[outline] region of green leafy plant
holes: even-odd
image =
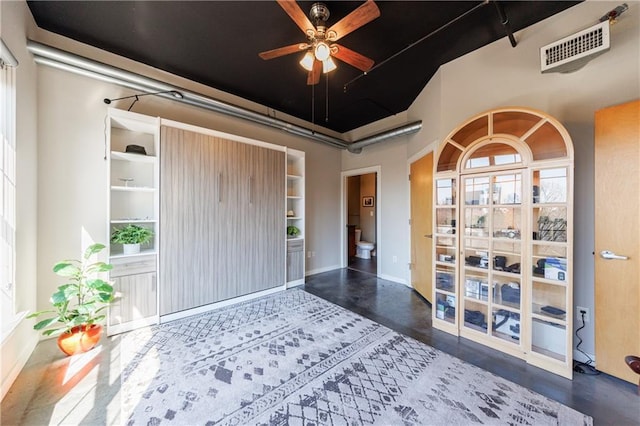
[[[294,237],[300,234],[300,229],[295,226],[290,225],[290,226],[287,227],[287,235],[291,237]]]
[[[58,335],[64,332],[71,332],[72,328],[80,325],[89,326],[103,320],[105,316],[102,312],[114,298],[114,290],[110,283],[97,277],[97,274],[111,270],[113,265],[102,262],[91,262],[91,257],[105,248],[105,245],[97,243],[90,246],[86,249],[82,260],[63,260],[54,265],[53,272],[60,276],[68,278],[69,282],[59,286],[50,299],[53,309],[41,311],[30,314],[27,318],[32,318],[47,314],[54,315],[33,325],[35,330],[44,330],[43,335]],[[60,323],[57,327],[48,328]]]
[[[111,242],[118,244],[144,244],[150,241],[154,234],[153,230],[134,224],[129,224],[121,228],[115,228],[111,235]]]

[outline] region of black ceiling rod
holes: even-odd
[[[509,20],[505,12],[502,4],[498,1],[493,1],[496,8],[502,24],[513,48],[516,47],[517,43],[510,25]]]

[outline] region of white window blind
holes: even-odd
[[[15,131],[16,115],[15,70],[17,62],[3,41],[0,45],[0,300],[0,313],[2,321],[2,335],[4,338],[14,322],[15,310],[15,258],[16,212],[16,135]]]

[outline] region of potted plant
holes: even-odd
[[[31,318],[46,314],[54,315],[35,324],[33,329],[42,330],[44,335],[59,335],[58,345],[62,351],[68,355],[85,352],[93,348],[100,339],[103,327],[100,323],[105,317],[102,312],[114,298],[114,290],[110,283],[96,276],[99,274],[111,270],[113,266],[102,261],[92,262],[91,257],[105,248],[104,244],[93,244],[85,250],[82,260],[64,260],[54,264],[53,273],[66,278],[70,281],[58,287],[57,291],[53,293],[50,299],[53,309],[36,312],[27,317]]]
[[[292,238],[297,236],[300,234],[300,230],[298,227],[291,225],[287,227],[287,233],[288,237]]]
[[[154,231],[148,228],[133,224],[128,224],[122,228],[115,228],[111,235],[111,242],[117,244],[122,244],[124,255],[140,253],[140,245],[148,243],[154,235]]]

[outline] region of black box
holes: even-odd
[[[443,290],[448,291],[454,291],[453,275],[449,273],[437,271],[436,274],[436,278],[437,282],[436,287]]]
[[[509,285],[501,285],[501,294],[502,302],[513,303],[520,303],[520,287],[512,287]]]

